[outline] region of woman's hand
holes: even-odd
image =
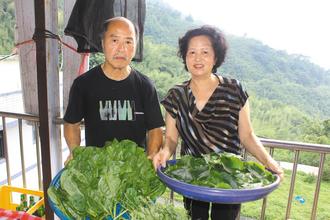
[[[171,154],[167,148],[164,148],[162,149],[154,156],[152,160],[153,160],[153,164],[155,171],[160,166],[165,167],[166,165],[166,161],[170,158]]]
[[[283,170],[275,160],[271,157],[268,158],[270,159],[268,159],[266,164],[265,165],[266,167],[278,175],[279,175],[281,181],[283,181],[284,177],[284,172]]]

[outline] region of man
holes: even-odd
[[[100,147],[104,146],[105,141],[116,139],[120,140],[129,139],[135,142],[142,147],[147,148],[147,153],[150,160],[158,152],[162,144],[162,132],[161,128],[164,124],[160,109],[156,91],[150,79],[130,67],[129,65],[135,53],[138,36],[134,25],[128,19],[121,17],[116,17],[107,20],[104,24],[104,30],[102,36],[102,43],[105,59],[104,63],[92,69],[75,79],[71,88],[68,106],[64,118],[64,135],[70,150],[70,154],[66,162],[72,158],[71,152],[75,147],[80,145],[81,140],[80,133],[80,128],[81,120],[84,119],[85,127],[85,136],[86,146],[93,146]],[[146,135],[147,133],[148,139],[146,144]]]

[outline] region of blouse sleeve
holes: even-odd
[[[243,88],[242,84],[238,81],[237,80],[238,94],[241,107],[242,108],[245,104],[249,96],[245,89]]]
[[[165,97],[161,102],[161,103],[169,114],[174,118],[178,117],[177,116],[178,108],[178,102],[175,93],[175,89],[173,88],[171,89],[170,89]]]

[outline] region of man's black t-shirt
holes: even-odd
[[[152,83],[149,78],[135,70],[132,70],[128,77],[123,80],[119,81],[112,80],[105,76],[100,66],[97,66],[75,79],[71,88],[70,93],[68,106],[63,120],[69,123],[76,123],[84,119],[85,125],[85,136],[86,146],[92,146],[103,147],[106,141],[116,139],[120,140],[129,139],[135,142],[140,146],[146,147],[146,131],[155,128],[163,126],[164,122],[161,113],[158,99],[156,91]]]

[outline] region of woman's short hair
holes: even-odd
[[[207,25],[202,26],[202,27],[189,30],[188,30],[182,38],[179,38],[179,47],[178,56],[182,59],[185,66],[185,69],[188,71],[186,63],[186,57],[189,43],[192,37],[199,36],[203,35],[206,36],[210,39],[215,55],[216,62],[212,69],[212,73],[216,73],[217,69],[224,61],[226,54],[228,46],[224,35],[222,31],[215,27]]]

